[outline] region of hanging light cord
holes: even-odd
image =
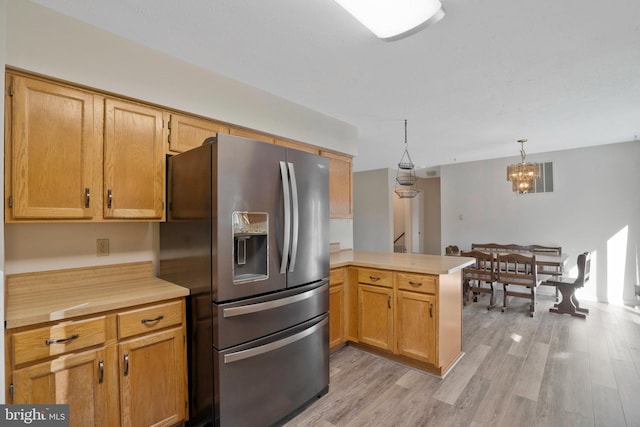
[[[521,139],[517,141],[521,144],[521,149],[520,151],[521,155],[522,163],[525,163],[526,154],[524,148],[524,143],[527,142],[527,139]]]

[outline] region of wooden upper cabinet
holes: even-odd
[[[217,132],[229,134],[229,126],[210,120],[202,119],[185,115],[171,113],[169,124],[169,153],[181,153],[202,145],[205,139],[216,135]]]
[[[330,162],[330,180],[329,184],[330,204],[330,218],[352,218],[352,189],[353,185],[352,170],[352,157],[331,152],[321,151],[321,155],[329,158]]]
[[[274,138],[268,135],[264,134],[258,132],[240,128],[230,127],[230,134],[238,136],[256,140],[270,143],[274,143]]]
[[[303,151],[315,154],[317,155],[320,154],[320,150],[318,148],[292,141],[281,139],[276,138],[274,144]]]
[[[104,218],[160,220],[164,219],[165,135],[163,121],[164,112],[154,108],[117,99],[105,99],[104,163]]]
[[[94,95],[88,92],[60,85],[7,73],[7,116],[11,119],[6,121],[8,140],[6,144],[6,176],[5,189],[8,199],[6,220],[19,219],[89,219],[100,214],[99,208],[101,188],[101,139],[97,128],[102,124],[101,117],[95,117]]]

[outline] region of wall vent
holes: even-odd
[[[553,166],[552,162],[539,163],[539,177],[535,180],[533,189],[528,192],[530,193],[538,193],[553,192]]]

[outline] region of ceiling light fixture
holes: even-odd
[[[528,139],[521,139],[516,142],[521,143],[521,163],[512,164],[507,167],[507,180],[512,181],[512,190],[520,194],[526,193],[530,190],[533,189],[535,180],[539,177],[539,167],[538,163],[525,163],[526,154],[524,150],[524,144]]]
[[[408,151],[407,132],[407,120],[405,120],[405,149],[398,165],[398,169],[396,177],[397,186],[395,187],[394,191],[399,198],[415,198],[420,191],[415,186],[417,179],[415,175],[414,166],[412,162]]]
[[[375,34],[378,38],[389,41],[401,39],[417,32],[428,25],[436,22],[443,18],[445,14],[444,8],[439,0],[334,0],[342,7]]]

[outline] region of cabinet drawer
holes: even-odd
[[[182,323],[182,301],[175,301],[156,305],[124,312],[118,314],[118,337],[122,339],[128,337],[157,330]]]
[[[16,365],[34,361],[104,343],[106,339],[106,321],[104,315],[102,317],[79,321],[63,322],[58,324],[17,333],[13,334],[13,344],[14,360]]]
[[[391,287],[393,286],[393,272],[391,271],[374,269],[360,268],[358,270],[358,283],[366,283],[380,286]]]
[[[332,286],[344,283],[345,272],[345,268],[336,268],[338,269],[334,269],[330,270],[330,286]]]
[[[406,290],[423,293],[436,294],[437,277],[428,275],[397,272],[398,289]]]

